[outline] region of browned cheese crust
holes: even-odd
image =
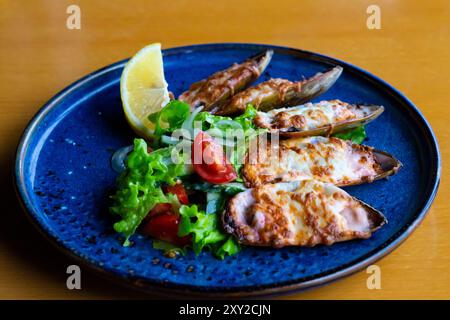
[[[259,186],[268,183],[272,183],[302,179],[314,179],[342,186],[371,182],[384,172],[377,160],[374,153],[374,149],[368,146],[354,144],[337,138],[312,137],[310,138],[290,139],[282,141],[278,147],[268,144],[265,150],[254,150],[247,155],[245,164],[242,169],[242,173],[245,183],[249,187]]]
[[[317,181],[307,180],[300,182],[296,182],[264,185],[235,196],[230,202],[224,216],[225,229],[236,237],[239,242],[247,245],[280,247],[293,245],[298,246],[314,246],[320,244],[330,245],[336,242],[354,239],[364,239],[370,237],[372,231],[384,223],[384,217],[374,209],[355,199],[343,191],[332,185],[327,185]],[[377,222],[372,221],[377,214]]]

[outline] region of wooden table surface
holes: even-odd
[[[363,271],[326,286],[286,297],[296,299],[347,299],[450,298],[450,183],[448,179],[450,155],[450,92],[450,1],[436,1],[376,0],[364,1],[285,0],[269,1],[186,1],[182,0],[164,1],[83,1],[79,0],[31,1],[0,0],[0,169],[3,184],[0,190],[3,206],[0,227],[0,298],[64,299],[95,298],[144,298],[148,296],[116,286],[96,277],[87,271],[82,273],[82,291],[69,291],[66,287],[66,267],[72,262],[50,246],[25,219],[12,191],[11,172],[16,144],[27,123],[43,103],[60,90],[84,75],[101,67],[130,56],[148,43],[161,42],[165,48],[190,44],[216,42],[252,42],[289,46],[317,52],[348,61],[381,77],[407,95],[420,109],[431,124],[439,140],[443,160],[442,179],[438,195],[427,217],[417,230],[395,251],[377,263],[381,268],[382,290],[369,290],[366,286],[367,273]],[[76,3],[81,9],[81,30],[67,30],[66,25],[66,7]],[[369,4],[377,4],[381,9],[381,30],[369,30],[366,25],[366,10]]]

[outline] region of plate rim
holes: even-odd
[[[410,224],[405,226],[384,243],[355,262],[342,266],[336,271],[332,271],[325,275],[319,275],[313,279],[304,281],[290,280],[269,284],[228,287],[202,286],[187,284],[166,283],[134,277],[124,276],[120,273],[113,270],[107,270],[65,246],[59,238],[36,217],[40,214],[31,204],[30,197],[24,183],[24,161],[28,148],[28,143],[33,136],[35,130],[48,113],[52,111],[64,97],[94,79],[125,65],[129,58],[121,60],[92,72],[67,86],[47,101],[32,118],[27,125],[21,136],[17,146],[13,177],[16,194],[27,217],[45,238],[57,248],[72,259],[103,277],[131,288],[150,293],[157,289],[159,294],[170,295],[183,295],[187,293],[197,296],[222,297],[251,297],[290,293],[323,285],[350,275],[377,261],[391,252],[410,236],[425,218],[437,194],[441,175],[441,157],[438,142],[430,124],[413,102],[397,89],[379,77],[365,70],[350,63],[325,55],[291,47],[256,43],[242,43],[229,42],[225,43],[207,43],[168,48],[163,50],[163,57],[172,54],[178,54],[182,52],[217,49],[271,49],[298,56],[311,60],[334,65],[338,64],[377,85],[396,99],[402,101],[402,105],[407,105],[409,110],[421,123],[424,138],[433,153],[431,158],[433,165],[433,183],[427,187],[427,199],[415,218]]]

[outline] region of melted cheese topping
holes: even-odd
[[[282,140],[278,148],[269,145],[266,150],[259,150],[257,159],[254,154],[248,157],[242,171],[245,180],[248,186],[257,186],[262,184],[286,181],[314,179],[340,186],[373,181],[382,169],[375,159],[372,148],[355,144],[336,138],[313,137]]]
[[[241,208],[233,212],[235,220],[237,238],[247,244],[281,247],[288,245],[313,246],[319,244],[325,244],[330,245],[335,242],[359,238],[366,238],[370,236],[372,225],[370,218],[370,208],[333,185],[310,180],[264,185],[238,195],[232,199],[232,208],[234,203]]]
[[[317,103],[310,103],[288,108],[282,108],[265,112],[259,112],[253,121],[258,127],[267,128],[273,130],[279,130],[284,132],[293,130],[300,131],[311,130],[337,124],[342,122],[356,119],[360,119],[367,116],[370,112],[369,107],[352,105],[339,100],[323,101]]]

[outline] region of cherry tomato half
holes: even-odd
[[[149,217],[154,216],[161,214],[168,213],[172,212],[172,205],[169,203],[160,203],[156,205],[150,211],[148,215]]]
[[[176,184],[173,186],[167,186],[163,187],[163,191],[166,193],[171,193],[177,196],[178,200],[180,203],[185,205],[189,204],[189,200],[185,189],[183,185],[181,184]]]
[[[192,147],[192,161],[194,169],[199,176],[206,181],[211,183],[218,184],[226,183],[236,179],[237,175],[233,167],[226,158],[222,148],[219,144],[215,143],[213,139],[207,134],[203,132],[199,132],[195,138]]]
[[[143,222],[142,232],[154,238],[172,243],[179,246],[184,246],[191,243],[191,236],[181,237],[178,236],[178,227],[180,220],[179,215],[174,213],[173,206],[169,203],[159,203],[152,208]],[[163,191],[166,193],[171,193],[176,195],[181,204],[188,204],[189,202],[188,197],[182,184],[175,184],[177,185],[163,187]]]
[[[153,217],[162,214],[170,214],[173,212],[172,209],[172,205],[169,203],[158,203],[149,211],[147,215],[143,220],[142,225],[144,225]]]
[[[169,242],[179,246],[184,246],[190,244],[191,240],[190,236],[180,237],[178,235],[178,226],[180,222],[180,216],[170,213],[163,213],[158,215],[151,217],[147,223],[143,227],[142,231],[146,234],[157,239]]]

